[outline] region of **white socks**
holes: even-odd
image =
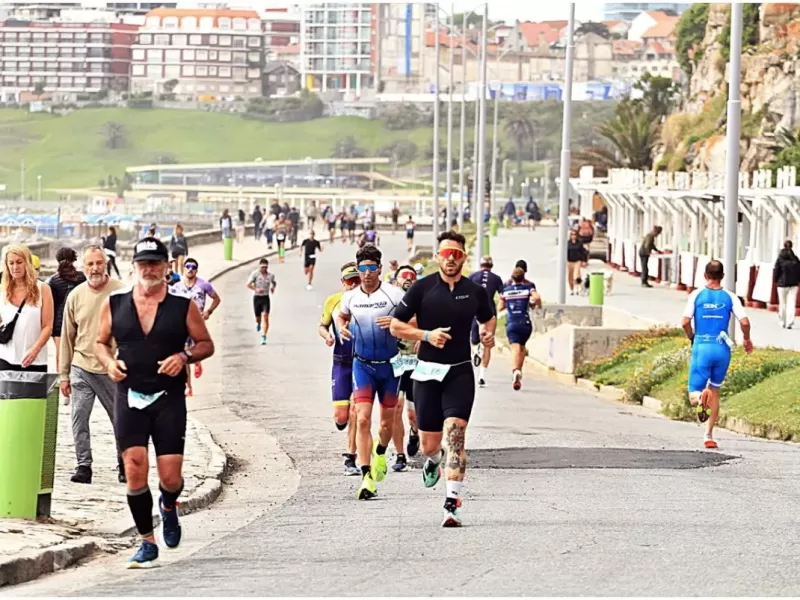
[[[486,369],[485,367],[481,366],[480,365],[479,372],[479,379],[485,379]]]
[[[438,465],[443,461],[445,454],[444,450],[442,449],[433,456],[427,456],[426,454],[426,458],[431,461],[434,465]]]
[[[449,499],[458,499],[460,496],[461,490],[463,486],[463,482],[459,481],[452,481],[448,480],[446,483],[446,497]]]

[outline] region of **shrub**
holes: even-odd
[[[682,329],[657,326],[645,331],[639,332],[623,339],[617,347],[611,357],[582,365],[576,370],[576,375],[580,378],[590,378],[614,367],[630,359],[632,355],[649,350],[665,338],[671,338],[680,337],[685,335]]]
[[[660,355],[648,365],[637,370],[624,387],[624,401],[635,403],[641,403],[654,387],[663,382],[686,367],[691,355],[691,348],[687,341],[686,345],[667,353]]]

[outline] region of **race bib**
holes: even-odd
[[[315,259],[316,257],[315,253],[307,256],[308,259]]]
[[[441,382],[449,371],[451,365],[446,365],[435,363],[427,362],[419,360],[411,376],[412,379],[422,382],[429,381],[437,381]]]
[[[167,392],[163,391],[153,394],[144,394],[131,389],[128,390],[128,404],[130,408],[141,410],[145,409],[157,401],[160,397]]]
[[[399,377],[407,371],[411,371],[416,368],[418,361],[417,357],[413,355],[401,355],[399,354],[390,360],[391,365],[392,365],[395,377]]]
[[[285,234],[280,233],[282,234],[277,234],[276,239],[277,237],[277,240],[281,241],[285,240]]]

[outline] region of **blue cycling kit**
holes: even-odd
[[[725,378],[731,359],[731,350],[727,333],[730,318],[732,314],[740,321],[747,317],[739,297],[724,289],[712,289],[708,287],[694,291],[689,297],[683,318],[693,318],[695,335],[693,344],[689,376],[689,393],[700,393],[707,387],[720,388]]]
[[[530,282],[526,281],[521,283],[507,283],[502,292],[506,307],[506,333],[510,344],[526,344],[532,332],[532,326],[529,313],[531,294],[535,290],[535,286]]]

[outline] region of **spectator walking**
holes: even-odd
[[[608,214],[608,208],[604,204],[599,210],[595,212],[594,216],[595,226],[598,231],[607,232]]]
[[[257,204],[251,217],[254,224],[254,236],[255,240],[259,240],[262,232],[263,214],[260,209],[260,208]]]
[[[237,242],[243,242],[244,240],[246,225],[246,215],[243,209],[239,209],[237,215],[236,231],[237,237]]]
[[[273,239],[275,227],[278,219],[278,216],[271,212],[266,218],[266,223],[264,232],[268,248],[270,251],[273,247]]]
[[[580,221],[578,228],[578,233],[580,241],[587,247],[592,243],[594,235],[594,228],[590,220],[585,218]]]
[[[170,239],[170,250],[174,265],[175,272],[179,274],[183,274],[184,264],[186,257],[188,254],[188,242],[184,234],[184,231],[182,225],[178,223],[175,227],[174,233]]]
[[[306,210],[307,225],[310,230],[314,228],[316,220],[318,216],[318,209],[315,201],[312,199],[309,206]]]
[[[641,263],[641,286],[647,288],[653,287],[649,282],[649,259],[651,254],[659,252],[655,244],[655,239],[662,233],[662,227],[658,226],[654,226],[653,230],[644,236],[642,243],[639,249],[639,256]]]
[[[56,351],[56,369],[60,363],[60,340],[62,328],[62,321],[67,298],[78,285],[86,281],[84,273],[78,271],[74,266],[78,258],[77,253],[71,248],[64,247],[57,250],[56,257],[58,263],[57,272],[48,279],[46,283],[50,286],[53,299],[53,311],[54,315],[52,335]]]
[[[588,259],[588,252],[584,245],[580,240],[576,230],[570,230],[567,248],[567,253],[568,283],[570,290],[570,296],[575,294],[576,284],[580,284],[581,274],[581,268],[587,265]]]
[[[779,310],[778,315],[780,323],[783,328],[792,329],[795,320],[798,288],[800,281],[800,260],[793,251],[793,244],[790,240],[786,240],[782,249],[779,253],[774,268],[774,278],[777,288],[779,304]]]
[[[92,480],[92,460],[90,420],[96,397],[108,415],[113,429],[115,384],[107,377],[106,371],[95,356],[94,346],[99,328],[101,307],[111,293],[125,286],[121,281],[111,279],[106,270],[106,262],[103,249],[97,246],[88,246],[83,252],[83,273],[85,282],[77,286],[67,298],[63,313],[63,327],[60,342],[60,358],[59,371],[61,391],[65,399],[65,404],[71,404],[72,430],[78,467],[70,480],[75,483],[91,484]],[[125,474],[121,457],[117,450],[118,480],[125,484]]]
[[[108,228],[108,235],[102,238],[102,248],[107,261],[107,267],[108,275],[111,275],[112,267],[116,274],[118,279],[121,279],[121,275],[116,263],[117,251],[117,236],[116,229],[113,225]]]
[[[38,281],[33,264],[30,250],[23,244],[11,244],[4,248],[3,261],[3,276],[0,282],[0,344],[0,370],[47,372],[47,342],[52,332],[53,322],[53,298],[49,284]]]
[[[507,228],[511,228],[513,226],[516,209],[515,205],[512,199],[509,198],[504,207],[503,212],[504,220]]]
[[[232,237],[233,227],[233,221],[229,213],[229,211],[227,208],[223,210],[222,215],[219,222],[222,233],[222,238],[226,239]]]

